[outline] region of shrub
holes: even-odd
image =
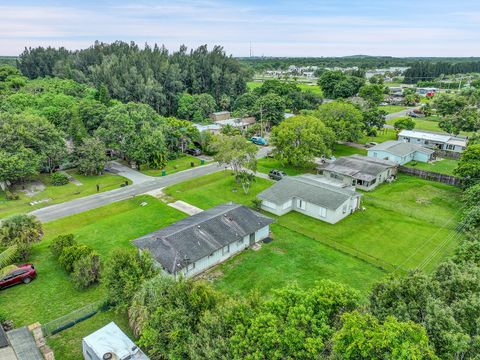
[[[52,185],[56,186],[60,186],[65,185],[69,183],[69,179],[67,175],[64,173],[60,172],[56,172],[51,175],[51,181]]]
[[[89,246],[80,244],[69,246],[64,248],[58,260],[61,266],[69,273],[73,272],[75,262],[83,257],[90,255],[93,251]]]
[[[32,244],[39,241],[43,235],[42,225],[34,216],[21,214],[23,215],[14,215],[2,221],[0,229],[0,245],[8,247],[14,245],[18,246],[18,261],[23,261],[28,257]]]
[[[64,235],[60,235],[53,239],[50,245],[49,246],[51,252],[54,257],[58,259],[62,252],[65,247],[76,245],[73,234],[68,234]]]
[[[6,199],[9,200],[17,200],[19,199],[19,195],[16,193],[12,192],[8,190],[6,190],[5,195]]]
[[[87,255],[83,256],[74,262],[73,268],[72,279],[76,288],[79,289],[85,289],[93,284],[98,282],[100,275],[100,269],[101,267],[99,255],[94,252],[92,252]]]

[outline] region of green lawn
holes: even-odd
[[[215,283],[216,287],[231,294],[244,294],[254,289],[264,296],[271,290],[295,283],[302,287],[308,288],[314,285],[315,281],[322,279],[328,279],[346,284],[366,294],[372,283],[382,278],[385,274],[382,270],[350,255],[338,251],[317,241],[278,224],[272,224],[271,228],[274,240],[267,244],[262,244],[262,248],[258,251],[248,250],[217,268],[214,272],[221,275]]]
[[[367,210],[357,212],[338,223],[333,225],[293,212],[279,218],[277,223],[324,243],[388,269],[399,267],[403,270],[414,269],[430,256],[435,254],[425,270],[430,270],[444,258],[458,244],[459,236],[454,230],[461,206],[459,200],[460,190],[454,187],[401,174],[394,183],[382,185],[371,193],[365,193],[362,204]],[[438,253],[434,250],[438,248]]]
[[[388,140],[396,140],[397,136],[396,130],[392,129],[388,129],[384,128],[383,130],[379,131],[378,130],[377,136],[364,136],[360,139],[359,143],[365,144],[366,143],[371,142],[375,142],[379,143],[384,142]]]
[[[346,156],[350,156],[356,154],[363,155],[367,155],[367,151],[366,149],[362,149],[355,147],[350,146],[343,144],[335,144],[334,147],[333,155],[336,157]]]
[[[252,185],[248,194],[245,194],[241,186],[236,183],[231,171],[221,171],[212,174],[191,180],[168,187],[164,190],[165,194],[169,195],[177,199],[185,201],[202,209],[207,209],[214,206],[231,201],[249,206],[252,206],[252,201],[258,193],[262,191],[271,185],[272,181],[257,177],[255,182]]]
[[[168,206],[159,200],[149,196],[139,196],[134,198],[44,224],[45,235],[42,241],[34,246],[29,261],[36,265],[38,276],[30,285],[20,285],[2,291],[0,295],[0,308],[5,309],[16,326],[28,324],[38,321],[42,323],[50,321],[88,304],[103,300],[104,296],[104,290],[101,285],[90,288],[84,291],[79,291],[75,289],[68,275],[50,254],[48,247],[51,240],[57,235],[73,233],[77,242],[89,245],[100,254],[103,262],[108,263],[109,253],[116,248],[126,248],[132,246],[129,241],[163,227],[183,218],[184,214]],[[139,205],[144,201],[148,203],[144,208]]]
[[[388,114],[399,112],[408,108],[406,106],[394,105],[384,105],[386,106],[381,106],[378,108],[384,111]]]
[[[307,168],[300,168],[294,167],[290,165],[283,165],[280,161],[273,158],[263,158],[258,160],[257,165],[257,171],[263,173],[268,174],[272,169],[280,170],[291,176],[306,173],[316,173],[315,166]]]
[[[192,161],[196,166],[201,166],[201,160],[195,157],[187,155],[188,156],[183,156],[177,159],[172,160],[168,161],[165,168],[166,172],[166,175],[172,174],[183,170],[190,169]],[[162,176],[162,169],[151,169],[142,166],[141,172],[147,175],[154,176]]]
[[[411,162],[406,164],[406,166],[422,170],[429,171],[450,175],[454,175],[453,171],[458,166],[458,161],[451,159],[441,159],[431,163],[417,162]]]
[[[415,123],[415,130],[420,130],[438,132],[444,132],[438,125],[440,121],[443,118],[436,116],[429,116],[431,117],[419,118],[413,118],[413,119]],[[387,120],[387,124],[394,125],[395,121],[396,121],[402,118],[398,118],[394,119]],[[461,132],[461,135],[469,136],[472,133],[465,132]]]
[[[105,312],[99,312],[91,318],[88,319],[68,329],[47,338],[47,342],[54,352],[56,359],[69,360],[77,360],[83,358],[82,351],[82,338],[89,335],[100,328],[113,321],[131,338],[133,339],[133,335],[128,323],[127,315],[122,314],[118,314],[113,311],[107,311]]]
[[[6,200],[4,192],[0,191],[0,218],[19,213],[25,213],[40,208],[54,204],[93,194],[97,192],[96,185],[100,184],[100,192],[106,191],[119,188],[120,184],[124,183],[126,179],[120,176],[108,173],[101,176],[87,176],[81,175],[74,170],[68,170],[69,173],[83,184],[79,187],[71,182],[62,186],[51,186],[50,175],[41,173],[37,179],[46,185],[46,189],[32,197],[26,196],[23,192],[17,191],[20,197],[20,200]],[[28,205],[30,202],[35,200],[50,199],[50,201],[41,203],[33,206]]]

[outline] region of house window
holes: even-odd
[[[305,210],[306,208],[306,203],[305,201],[301,199],[297,199],[297,207],[302,210]]]
[[[320,217],[325,218],[326,216],[327,209],[323,207],[319,207],[319,213]]]
[[[454,150],[455,146],[450,144],[448,144],[447,147],[448,150]]]
[[[228,254],[230,251],[230,245],[225,246],[222,250],[222,255]]]
[[[191,271],[191,270],[195,269],[195,263],[190,263],[192,264],[188,264],[187,267],[187,271]]]
[[[373,154],[374,157],[377,157],[377,153],[375,151]]]

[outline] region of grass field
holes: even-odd
[[[291,176],[306,173],[314,173],[316,172],[314,164],[310,167],[306,168],[300,168],[294,167],[290,165],[283,165],[280,161],[273,158],[263,158],[258,160],[257,165],[257,171],[259,172],[268,174],[272,169],[280,170]]]
[[[381,279],[385,274],[382,270],[361,260],[333,249],[310,237],[301,234],[293,230],[278,224],[272,224],[273,242],[266,244],[262,244],[262,248],[258,251],[249,250],[232,259],[213,271],[221,275],[215,283],[218,288],[231,294],[245,294],[254,289],[264,296],[272,289],[279,288],[295,283],[302,287],[311,287],[318,279],[328,279],[349,285],[365,294],[373,282]]]
[[[184,214],[166,205],[159,200],[149,196],[139,196],[132,199],[120,202],[44,224],[45,235],[41,242],[34,245],[29,261],[37,267],[38,277],[31,284],[15,286],[0,293],[0,309],[6,310],[16,327],[38,321],[42,323],[50,321],[88,304],[103,300],[104,296],[104,290],[101,285],[81,291],[75,289],[68,275],[51,255],[48,246],[53,238],[61,234],[73,233],[76,240],[80,243],[89,245],[100,254],[103,262],[108,263],[109,255],[113,249],[131,247],[130,241],[140,236],[172,223],[184,217]],[[139,205],[144,201],[148,203],[144,208]]]
[[[272,183],[271,181],[257,177],[255,182],[252,185],[248,194],[245,194],[241,186],[237,185],[231,171],[221,171],[212,174],[171,186],[165,189],[164,193],[174,198],[188,202],[202,209],[207,209],[214,206],[231,201],[249,206],[252,206],[252,201],[258,193],[269,187]]]
[[[120,176],[107,173],[101,176],[87,176],[81,175],[74,170],[69,170],[68,173],[82,183],[80,187],[72,183],[61,186],[51,186],[50,175],[46,174],[40,174],[37,180],[41,181],[46,186],[45,190],[31,197],[26,196],[23,192],[17,191],[20,197],[20,200],[6,200],[4,192],[0,191],[0,218],[6,217],[10,215],[29,212],[43,207],[96,193],[96,185],[100,184],[100,192],[106,191],[119,188],[120,184],[124,183],[126,179]],[[41,200],[44,199],[51,199],[51,200],[32,206],[28,204],[35,200]]]
[[[411,162],[406,164],[406,166],[422,170],[429,171],[450,175],[454,175],[453,171],[458,166],[458,161],[451,159],[441,159],[431,163],[417,162]]]
[[[48,337],[47,340],[48,345],[53,349],[56,359],[69,360],[77,360],[83,358],[82,351],[82,338],[92,333],[112,321],[114,321],[129,337],[133,339],[133,335],[128,323],[127,315],[122,314],[118,314],[113,311],[107,311],[105,312],[99,312],[91,318],[79,323],[74,326],[55,335]]]
[[[201,166],[201,160],[192,156],[188,156],[183,156],[177,159],[172,160],[168,161],[168,162],[165,168],[166,174],[167,175],[171,174],[191,168],[192,161],[196,166]],[[162,169],[151,169],[142,166],[141,172],[147,175],[154,176],[162,176]]]
[[[397,136],[396,130],[392,129],[388,129],[384,128],[382,131],[378,131],[377,136],[364,136],[360,139],[359,143],[365,144],[366,143],[371,142],[375,142],[380,143],[389,140],[396,140]]]
[[[402,111],[403,110],[407,109],[407,107],[406,106],[396,105],[387,105],[383,106],[380,106],[379,109],[384,111],[388,114],[390,114]]]
[[[343,144],[335,144],[334,146],[335,148],[333,152],[334,157],[348,156],[356,154],[363,155],[367,155],[367,150],[354,147]]]

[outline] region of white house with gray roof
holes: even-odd
[[[181,220],[169,226],[132,241],[135,246],[142,251],[147,250],[151,253],[153,258],[162,269],[167,273],[175,276],[181,274],[187,277],[196,275],[224,261],[234,255],[269,236],[269,225],[274,221],[270,218],[254,211],[243,205],[232,203],[227,203],[201,212]]]
[[[413,130],[402,130],[398,135],[398,140],[423,146],[429,148],[455,152],[463,152],[467,146],[468,138],[461,136],[455,136],[444,133],[439,133],[423,131]]]
[[[428,162],[434,159],[435,150],[431,149],[412,143],[401,141],[390,140],[374,146],[368,149],[368,156],[374,158],[392,161],[398,164],[402,165],[414,160],[421,162]]]
[[[287,176],[259,194],[258,198],[262,201],[261,208],[266,211],[280,216],[292,211],[296,211],[323,221],[333,224],[341,220],[359,208],[361,195],[351,186],[346,187],[342,184],[333,185],[332,182],[326,183],[321,177],[309,174],[297,176]]]
[[[356,155],[341,157],[332,162],[324,164],[318,167],[319,174],[329,178],[337,179],[345,184],[367,191],[372,190],[388,179],[396,176],[397,172],[397,164],[391,161],[354,154]]]

